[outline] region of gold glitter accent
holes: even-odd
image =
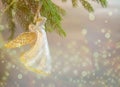
[[[6,48],[13,48],[20,47],[25,45],[34,43],[36,39],[36,33],[34,32],[26,32],[21,34],[13,40],[9,42],[6,44],[5,45]]]
[[[26,67],[27,69],[33,72],[47,76],[48,75],[50,75],[50,73],[47,73],[42,70],[34,68],[27,66]]]

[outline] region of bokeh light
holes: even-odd
[[[76,8],[72,8],[70,2],[65,3],[61,3],[61,0],[53,0],[54,2],[58,4],[65,9],[67,14],[64,17],[62,23],[63,27],[68,35],[64,38],[59,36],[55,33],[47,33],[50,50],[51,55],[52,59],[52,70],[50,75],[46,76],[35,73],[28,70],[20,63],[19,58],[21,54],[25,49],[23,46],[23,48],[11,49],[7,49],[3,47],[4,43],[7,41],[6,36],[7,32],[0,33],[0,87],[120,87],[120,26],[119,28],[120,22],[120,10],[119,12],[120,6],[120,1],[118,0],[108,0],[109,4],[107,8],[103,8],[98,6],[95,4],[95,8],[96,8],[94,13],[89,13],[86,11],[81,7]],[[0,31],[2,31],[2,27],[4,27],[0,25]]]

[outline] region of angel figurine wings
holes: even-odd
[[[30,44],[32,45],[32,47],[20,57],[20,61],[24,64],[25,67],[31,71],[36,72],[42,74],[49,74],[51,70],[51,58],[50,56],[48,44],[45,30],[45,26],[44,25],[46,21],[46,18],[44,17],[38,16],[40,17],[36,17],[34,20],[35,24],[30,24],[29,27],[29,32],[26,32],[21,34],[13,40],[5,44],[5,47],[10,48],[14,48],[19,47]]]

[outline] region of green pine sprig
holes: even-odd
[[[36,12],[39,5],[40,3],[41,5],[40,13],[43,17],[44,15],[47,19],[45,27],[46,25],[46,31],[50,32],[55,31],[60,35],[65,36],[66,36],[66,34],[62,27],[61,23],[62,19],[62,16],[65,15],[65,11],[59,6],[54,3],[50,0],[1,0],[5,8],[4,11],[3,11],[7,19],[7,23],[5,24],[7,24],[9,29],[11,33],[10,38],[13,38],[15,31],[16,31],[15,26],[15,22],[19,23],[22,27],[22,29],[27,30],[28,30],[28,25],[33,22],[34,17]],[[77,7],[79,2],[80,2],[85,9],[90,12],[93,12],[94,11],[93,7],[89,1],[90,0],[71,0],[71,1],[73,7]],[[91,0],[101,4],[102,7],[106,7],[107,5],[107,0]],[[62,0],[61,1],[65,2],[68,0]]]
[[[52,32],[50,31],[54,31],[54,30],[58,33],[63,36],[67,36],[66,35],[64,31],[61,26],[62,16],[63,14],[64,16],[64,10],[60,8],[60,7],[55,5],[51,0],[40,0],[42,1],[41,14],[41,15],[46,17],[47,19],[46,26],[46,30]]]
[[[94,10],[90,3],[88,1],[84,0],[80,0],[81,4],[85,7],[84,8],[90,12],[93,12]]]

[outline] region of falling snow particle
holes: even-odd
[[[120,42],[118,42],[117,44],[116,42],[116,47],[117,49],[120,48]]]
[[[105,36],[105,38],[109,39],[111,37],[110,33],[106,33]]]
[[[95,58],[99,57],[99,53],[98,52],[94,52],[93,55]]]
[[[86,29],[82,29],[82,34],[85,35],[87,34],[87,30]]]
[[[105,20],[105,23],[108,23],[108,20]]]
[[[89,19],[90,21],[94,21],[95,19],[95,15],[91,13],[89,15]]]
[[[102,40],[97,40],[98,43],[102,42],[100,41]]]
[[[15,65],[12,65],[12,68],[15,68]]]
[[[76,70],[73,71],[74,75],[78,75],[78,71]]]
[[[4,63],[6,61],[3,60],[0,62]]]
[[[105,33],[105,29],[101,29],[101,32],[104,33]]]
[[[109,14],[107,15],[112,16],[113,13],[111,11],[107,13]]]
[[[6,74],[4,75],[9,76],[9,73],[7,72],[4,73]]]
[[[22,74],[18,74],[18,79],[22,79]]]
[[[83,70],[82,75],[84,78],[87,74],[87,72],[85,71],[84,72]]]
[[[2,80],[6,81],[8,79],[4,76],[3,75]]]

